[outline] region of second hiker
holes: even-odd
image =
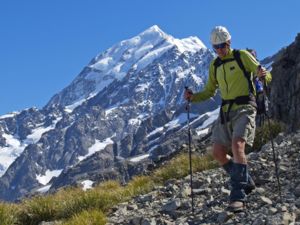
[[[220,108],[220,114],[212,129],[212,136],[213,148],[212,152],[213,156],[226,171],[230,175],[231,186],[230,201],[229,208],[235,212],[243,210],[245,206],[246,195],[252,191],[255,187],[254,183],[248,171],[245,149],[246,144],[252,146],[254,139],[255,129],[256,104],[255,99],[256,91],[253,82],[253,74],[256,74],[259,78],[263,79],[267,82],[271,82],[271,74],[263,67],[258,62],[247,50],[235,50],[231,49],[231,35],[225,27],[217,26],[212,31],[210,37],[210,41],[218,57],[211,62],[209,69],[209,74],[208,81],[203,91],[193,94],[190,90],[186,90],[184,94],[185,99],[194,103],[203,101],[215,95],[218,88],[222,99],[222,104]],[[227,154],[231,148],[233,159]]]

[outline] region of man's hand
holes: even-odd
[[[186,88],[184,94],[184,96],[185,100],[190,101],[192,100],[193,94],[193,93],[190,89]]]
[[[260,66],[258,66],[257,72],[257,76],[260,78],[262,78],[266,76],[267,72],[267,71],[264,67]]]

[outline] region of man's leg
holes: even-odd
[[[218,162],[220,166],[223,166],[230,162],[230,158],[228,154],[227,156],[227,148],[223,145],[216,143],[213,144],[212,154],[213,158]]]
[[[227,148],[224,146],[220,144],[215,143],[213,146],[213,149],[212,154],[215,160],[218,161],[219,165],[223,167],[223,168],[227,173],[230,177],[233,169],[233,161],[229,155],[227,153]]]
[[[240,138],[234,138],[232,141],[232,151],[233,155],[234,163],[244,164],[248,164],[247,163],[245,152],[245,149],[246,143],[244,139]]]
[[[245,149],[246,141],[241,138],[234,138],[232,141],[233,162],[233,167],[231,179],[231,183],[232,189],[230,195],[231,207],[233,211],[237,212],[238,211],[243,210],[244,207],[244,203],[246,199],[246,194],[244,189],[247,187],[248,181],[248,175],[247,162],[245,153]]]
[[[246,142],[241,138],[234,138],[232,142],[232,149],[233,153],[234,163],[243,164],[247,165],[247,161],[245,153]],[[247,171],[247,184],[244,188],[244,190],[246,194],[247,195],[251,193],[254,188],[255,190],[255,184],[252,178],[249,173],[248,168]]]
[[[227,148],[223,145],[215,143],[213,146],[212,154],[214,158],[219,164],[219,165],[223,167],[223,168],[227,173],[230,177],[231,177],[233,169],[234,163],[232,159],[227,153]],[[255,186],[254,182],[249,174],[248,175],[248,183],[246,187],[245,188],[245,193],[248,194],[255,188]],[[245,148],[245,144],[242,144],[238,142],[238,143],[234,144],[236,145],[235,149],[240,148]],[[244,159],[242,160],[246,162],[246,159],[244,151],[242,151],[244,155],[243,157]],[[239,139],[243,142],[244,142],[243,139]]]
[[[244,207],[244,202],[245,196],[243,188],[240,183],[241,178],[240,177],[240,170],[238,166],[238,165],[242,165],[244,164],[240,164],[234,163],[232,159],[230,159],[229,155],[227,155],[226,147],[220,144],[214,142],[213,147],[212,154],[215,160],[218,161],[219,165],[223,167],[224,169],[229,175],[231,179],[231,183],[232,189],[230,196],[230,200],[231,202],[230,207],[232,211],[236,212],[242,210]],[[242,145],[237,148],[235,145],[235,150],[239,150],[234,152],[234,155],[238,156],[238,159],[243,157],[242,152]],[[237,144],[240,145],[240,143]],[[235,153],[238,152],[240,153]]]

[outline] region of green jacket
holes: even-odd
[[[225,100],[234,99],[239,96],[244,96],[249,95],[248,81],[238,64],[235,60],[225,63],[218,67],[216,73],[216,80],[215,77],[215,65],[214,67],[215,58],[211,63],[209,69],[209,74],[208,81],[203,91],[193,94],[192,102],[198,102],[203,101],[215,95],[218,88],[220,90],[221,98]],[[247,72],[251,72],[251,76],[253,79],[253,74],[257,73],[257,69],[260,64],[248,51],[244,50],[240,50],[240,58]],[[230,59],[233,58],[233,51],[234,50],[230,49],[228,54],[220,60]],[[272,80],[271,73],[267,71],[267,74],[264,80],[268,83]],[[233,104],[231,110],[234,110],[240,107],[240,105]],[[227,111],[227,104],[223,108],[224,111]]]

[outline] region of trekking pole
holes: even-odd
[[[194,201],[193,184],[192,167],[192,160],[191,143],[191,137],[190,120],[190,100],[187,100],[186,108],[187,114],[188,133],[188,141],[189,155],[189,159],[190,181],[191,194],[192,206],[192,212],[194,215]],[[189,91],[188,87],[185,87],[186,91]]]
[[[270,136],[271,143],[273,155],[273,159],[275,166],[275,171],[277,182],[278,189],[278,193],[280,198],[280,201],[283,202],[282,199],[281,187],[279,175],[278,162],[277,164],[278,160],[278,154],[276,155],[274,144],[273,137],[273,133],[272,135],[271,128],[270,117],[267,115],[266,115],[268,123]]]
[[[268,114],[269,110],[267,92],[266,94],[267,88],[268,88],[264,78],[262,80],[264,84],[264,92],[263,90],[264,97],[265,109],[265,113],[264,113],[267,119],[268,123],[269,132],[269,136],[271,143],[272,151],[273,155],[273,159],[275,167],[275,173],[277,181],[278,190],[279,198],[280,196],[280,201],[283,202],[282,200],[282,196],[280,180],[279,174],[278,161],[278,151],[276,155],[276,153],[274,145],[274,138],[272,132],[271,126],[270,117]]]

